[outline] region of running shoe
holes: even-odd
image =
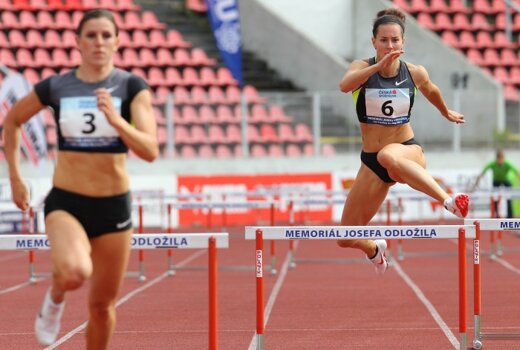
[[[447,198],[444,202],[444,207],[449,211],[455,215],[460,218],[464,218],[467,216],[469,205],[469,196],[463,193],[459,193],[451,197]]]
[[[65,302],[58,304],[56,304],[51,300],[50,287],[46,294],[42,305],[35,322],[35,332],[38,342],[42,345],[48,346],[54,343],[60,330],[60,321],[64,310]]]
[[[388,262],[386,256],[387,242],[383,239],[379,240],[375,240],[374,242],[376,243],[377,249],[377,254],[372,258],[366,257],[370,261],[374,264],[376,273],[381,275],[384,274],[387,269],[388,266]]]

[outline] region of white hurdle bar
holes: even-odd
[[[477,350],[483,348],[483,339],[487,339],[491,340],[496,339],[520,339],[520,333],[485,333],[481,332],[481,304],[482,294],[481,287],[480,244],[480,239],[481,231],[515,231],[520,229],[520,219],[476,219],[468,218],[464,220],[464,224],[474,224],[476,228],[476,236],[474,240],[473,264],[474,282],[474,324],[475,322],[474,333],[473,348]]]
[[[218,278],[217,255],[217,249],[225,248],[229,248],[229,237],[228,233],[178,233],[172,234],[164,233],[132,234],[131,245],[132,249],[208,249],[208,283],[209,305],[209,350],[218,350],[218,307],[217,282]],[[0,235],[0,250],[46,250],[50,249],[50,244],[45,234],[23,234],[21,235]]]
[[[264,333],[265,329],[264,318],[264,310],[263,245],[264,239],[273,240],[327,240],[382,239],[447,239],[458,238],[459,288],[459,320],[460,350],[467,350],[467,278],[466,267],[467,263],[466,252],[466,238],[476,238],[476,230],[474,225],[426,225],[422,226],[291,226],[246,226],[245,231],[246,240],[256,240],[255,262],[256,282],[256,350],[264,350]]]

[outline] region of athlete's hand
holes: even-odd
[[[98,109],[104,113],[110,125],[116,127],[119,122],[120,124],[123,119],[118,113],[115,108],[112,101],[112,96],[109,91],[105,88],[100,88],[95,90],[96,97],[97,101],[97,105]]]
[[[383,70],[391,65],[393,61],[397,59],[403,54],[404,54],[404,50],[400,49],[402,50],[394,50],[388,53],[377,63],[379,66],[379,71]]]
[[[25,211],[29,208],[29,204],[30,200],[29,191],[28,187],[23,180],[19,179],[20,180],[11,180],[11,185],[12,199],[16,206],[21,210]]]
[[[450,110],[448,110],[448,114],[445,116],[449,121],[454,122],[458,124],[464,124],[465,122],[464,115],[461,114],[457,112]]]

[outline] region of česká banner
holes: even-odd
[[[208,17],[211,24],[218,48],[221,56],[225,64],[232,74],[235,79],[239,82],[240,86],[243,86],[242,68],[242,50],[240,24],[240,20],[238,6],[238,0],[206,0],[208,11]]]
[[[39,164],[39,160],[45,158],[47,153],[47,145],[43,115],[41,112],[27,121],[22,127],[21,144],[22,151],[31,162],[35,165]],[[4,119],[7,113],[14,103],[29,93],[32,89],[31,84],[20,74],[14,73],[6,76],[2,83],[0,90],[0,119]]]

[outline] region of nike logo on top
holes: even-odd
[[[407,79],[407,78],[399,82],[396,81],[395,84],[395,86],[399,86],[408,80]]]
[[[118,88],[117,84],[116,86],[113,86],[109,88],[107,88],[108,92],[111,93],[117,88]]]

